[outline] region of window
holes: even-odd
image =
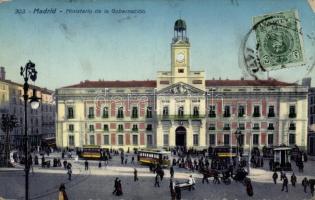
[[[119,107],[118,110],[117,114],[117,118],[123,118],[124,116],[123,111],[123,107]]]
[[[193,115],[194,117],[198,117],[199,115],[199,109],[196,105],[194,108],[193,106]]]
[[[138,145],[138,135],[133,135],[132,138],[133,141],[133,145]]]
[[[123,140],[123,138],[124,140],[123,135],[118,135],[118,145],[123,145],[124,144]]]
[[[146,116],[148,118],[152,118],[152,107],[147,107]]]
[[[256,105],[255,107],[254,105],[254,110],[253,117],[260,117],[260,106]]]
[[[215,139],[215,134],[209,134],[209,145],[215,145],[215,144],[216,140],[215,142],[216,137]]]
[[[184,107],[182,106],[181,105],[178,109],[178,115],[179,117],[183,117],[184,115]]]
[[[109,145],[109,135],[104,135],[104,145]]]
[[[102,117],[104,118],[108,118],[109,114],[108,113],[108,107],[104,107],[103,109],[103,113]]]
[[[215,130],[215,124],[209,124],[209,130]]]
[[[268,128],[266,129],[270,130],[274,130],[274,124],[273,123],[269,123]]]
[[[138,118],[138,108],[136,107],[132,107],[132,118]]]
[[[147,124],[147,126],[146,130],[148,131],[152,131],[152,124]]]
[[[254,123],[253,128],[253,130],[259,130],[260,128],[259,123]]]
[[[295,124],[294,123],[290,123],[289,128],[289,130],[296,130]]]
[[[178,73],[184,73],[184,69],[178,69]]]
[[[269,105],[268,112],[268,117],[275,117],[274,107],[272,104],[270,107]]]
[[[198,146],[199,144],[199,134],[193,134],[193,144],[194,146]]]
[[[74,146],[75,145],[74,142],[74,136],[73,135],[69,135],[69,146]]]
[[[168,106],[164,106],[163,109],[163,116],[168,116],[169,114]]]
[[[229,145],[230,143],[230,135],[228,134],[224,134],[224,145]]]
[[[118,127],[118,132],[123,132],[124,128],[123,129],[123,124],[119,124]]]
[[[238,111],[238,117],[244,117],[245,113],[245,106],[241,105],[240,104]]]
[[[230,124],[226,123],[225,122],[223,129],[224,130],[230,130]]]
[[[137,132],[138,130],[138,125],[137,124],[133,124],[132,130],[133,132]]]
[[[289,134],[289,145],[293,145],[297,142],[296,141],[295,142],[296,138],[295,134]]]
[[[88,116],[88,118],[91,118],[89,119],[94,118],[94,107],[89,107]]]
[[[90,132],[94,132],[94,125],[89,125],[89,130]]]
[[[243,123],[239,123],[239,129],[241,130],[245,130],[245,124]]]
[[[215,118],[216,117],[215,106],[214,105],[210,105],[209,108],[209,112],[208,116],[211,118]]]
[[[147,135],[147,145],[152,146],[152,135]]]
[[[104,131],[106,132],[110,131],[109,130],[108,124],[104,124],[103,127]]]
[[[259,134],[253,134],[253,145],[259,145]]]
[[[74,125],[73,124],[69,124],[69,132],[74,132]]]
[[[74,117],[74,111],[73,107],[68,107],[68,119],[73,119]]]
[[[224,106],[224,117],[230,117],[230,106]]]
[[[89,137],[90,141],[90,145],[95,145],[95,136],[94,135],[90,135]]]
[[[168,146],[169,144],[169,135],[167,134],[163,134],[163,144],[164,146]]]
[[[272,134],[268,134],[268,145],[273,145],[274,135]]]
[[[289,118],[295,118],[296,117],[296,113],[295,106],[294,105],[290,105],[289,110]]]

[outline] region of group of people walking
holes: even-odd
[[[315,180],[312,179],[308,180],[307,177],[304,177],[303,181],[302,179],[302,185],[304,189],[304,192],[307,193],[307,187],[310,187],[310,190],[313,197],[314,193],[314,188]],[[288,192],[288,187],[289,181],[286,175],[283,171],[280,171],[280,181],[282,181],[282,187],[281,191],[282,191],[286,190],[284,191]],[[296,187],[297,179],[297,178],[294,172],[293,172],[290,178],[290,181],[293,187]],[[275,170],[272,177],[274,184],[277,184],[277,181],[278,177],[279,177],[277,172]]]

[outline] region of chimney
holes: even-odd
[[[0,69],[0,80],[5,80],[6,79],[5,74],[6,76],[5,68],[1,66]]]

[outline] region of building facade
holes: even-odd
[[[295,144],[306,149],[307,139],[307,96],[308,92],[307,87],[273,80],[205,80],[205,71],[192,71],[190,60],[190,43],[186,31],[186,23],[182,20],[176,20],[174,28],[174,36],[171,43],[171,62],[170,71],[157,71],[157,80],[141,81],[87,81],[57,89],[56,93],[57,107],[56,138],[57,146],[64,148],[68,147],[72,148],[90,144],[100,145],[105,148],[117,148],[167,147],[182,146],[198,148],[206,148],[210,146],[236,146],[236,140],[235,132],[238,128],[242,131],[241,141],[245,148],[253,147],[274,146],[285,144],[290,146]]]
[[[29,103],[27,109],[28,117],[28,133],[29,137],[30,145],[35,146],[40,146],[42,139],[50,137],[55,137],[55,103],[53,99],[53,92],[45,88],[42,88],[30,85],[30,88],[28,92],[29,97],[33,95],[33,89],[36,89],[36,95],[41,98],[40,107],[36,110],[32,110]],[[0,102],[1,100],[0,109],[0,114],[7,113],[13,115],[17,118],[18,127],[14,128],[10,135],[10,143],[15,147],[20,147],[23,145],[24,125],[24,106],[23,93],[24,95],[23,85],[9,80],[5,79],[5,75],[4,68],[1,68],[0,71],[2,73],[0,81]],[[4,142],[5,135],[0,129],[0,143]]]
[[[309,95],[308,100],[309,104],[308,115],[309,119],[308,128],[308,153],[311,155],[315,156],[315,89],[314,87],[309,89]]]

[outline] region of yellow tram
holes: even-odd
[[[163,167],[167,167],[170,166],[170,160],[171,152],[159,149],[144,149],[138,151],[138,160],[139,164],[143,164],[147,165],[154,164],[158,164]]]
[[[82,151],[80,155],[82,157],[80,158],[87,159],[100,159],[101,157],[101,149],[99,145],[83,145]]]

